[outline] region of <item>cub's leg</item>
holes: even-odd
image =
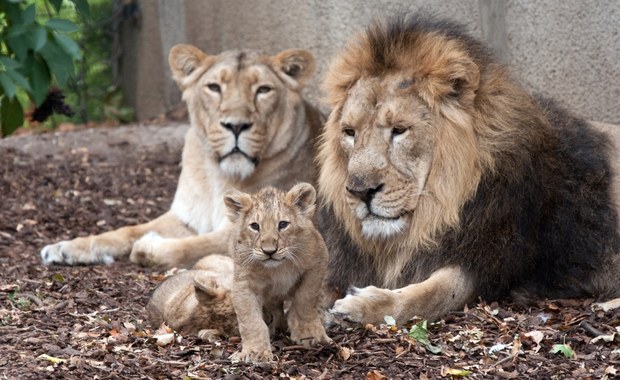
[[[228,255],[228,241],[230,234],[230,228],[226,226],[221,229],[203,234],[177,238],[166,238],[155,232],[149,233],[145,235],[134,243],[131,250],[130,261],[146,266],[160,265],[168,267],[181,266],[188,265],[208,255],[215,254]]]
[[[40,253],[43,263],[47,265],[55,263],[72,265],[77,264],[106,263],[111,263],[117,258],[129,255],[135,241],[150,231],[153,231],[165,236],[188,236],[194,233],[186,226],[170,211],[147,223],[139,225],[122,227],[116,230],[97,235],[92,235],[85,237],[79,237],[72,240],[64,241],[45,246]]]
[[[350,294],[336,302],[330,312],[354,322],[379,324],[383,322],[385,316],[392,316],[399,325],[416,316],[432,320],[436,319],[450,311],[462,308],[466,303],[471,301],[475,295],[472,281],[463,271],[456,267],[448,267],[436,271],[425,281],[394,290],[377,288],[373,286],[362,288],[354,288]]]
[[[271,361],[273,357],[270,343],[269,328],[263,319],[263,301],[249,290],[245,281],[235,279],[233,286],[232,301],[237,317],[242,345],[242,350],[231,355],[230,359],[233,361],[240,361],[257,363]]]
[[[323,276],[322,270],[316,268],[305,273],[303,278],[296,292],[292,296],[292,303],[287,316],[287,320],[292,340],[307,346],[320,342],[327,343],[332,341],[327,335],[323,323],[322,317],[323,313],[321,309],[322,301],[322,291],[321,291]]]

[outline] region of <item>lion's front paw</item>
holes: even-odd
[[[261,363],[269,362],[273,360],[273,355],[270,347],[265,348],[261,348],[243,347],[241,352],[236,352],[231,355],[230,359],[233,363],[236,362]]]
[[[362,323],[379,323],[383,322],[386,315],[397,317],[395,307],[397,303],[391,290],[378,288],[371,286],[363,288],[352,288],[347,296],[336,301],[334,305],[330,310],[331,313],[347,321]]]
[[[145,266],[152,266],[160,264],[163,264],[161,258],[157,255],[158,249],[165,240],[165,239],[155,232],[151,231],[143,236],[134,243],[132,249],[130,256],[130,260],[135,263]]]
[[[84,237],[69,241],[63,241],[45,246],[40,252],[41,257],[44,265],[57,264],[61,264],[72,265],[80,263],[91,263],[100,262],[105,264],[109,264],[113,262],[114,258],[107,254],[102,253],[97,255],[92,252],[89,242]]]

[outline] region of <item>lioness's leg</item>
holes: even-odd
[[[81,237],[48,245],[41,250],[40,254],[44,263],[48,265],[53,263],[73,265],[77,264],[100,263],[111,263],[117,258],[129,255],[135,241],[150,231],[153,231],[164,236],[188,236],[194,233],[186,226],[170,211],[145,224],[124,227],[98,235],[92,235],[85,237]]]
[[[202,234],[179,238],[165,238],[156,233],[148,233],[135,242],[131,251],[130,260],[145,266],[161,265],[169,267],[189,265],[205,256],[212,254],[217,254],[228,255],[228,239],[231,231],[227,228],[222,229]]]
[[[364,323],[382,323],[385,316],[392,316],[400,325],[415,316],[433,320],[453,310],[461,308],[474,297],[474,288],[471,278],[457,267],[441,268],[435,272],[425,281],[398,289],[393,290],[377,288],[373,286],[357,289],[342,299],[336,301],[330,312],[337,314],[348,320]]]

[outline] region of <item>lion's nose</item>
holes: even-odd
[[[236,123],[224,122],[220,122],[221,126],[233,132],[233,134],[237,137],[244,131],[252,127],[253,123]]]
[[[375,187],[363,188],[365,187],[359,188],[347,186],[346,189],[347,191],[358,198],[366,204],[370,203],[374,197],[376,193],[380,192],[383,188],[383,183]]]

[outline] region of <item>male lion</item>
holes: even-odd
[[[335,302],[332,311],[352,321],[377,323],[389,314],[401,323],[414,316],[434,319],[479,297],[492,300],[511,295],[523,300],[544,297],[620,297],[620,265],[617,203],[613,200],[612,181],[617,181],[611,165],[614,156],[606,136],[548,100],[531,98],[486,49],[451,22],[416,16],[398,16],[386,24],[376,23],[355,39],[331,65],[325,83],[327,98],[333,110],[327,122],[319,153],[320,164],[319,191],[325,202],[321,223],[330,254],[329,284],[340,294],[354,285],[349,295]]]
[[[170,211],[148,223],[126,227],[99,235],[78,238],[46,246],[40,253],[45,264],[56,263],[74,264],[79,263],[111,262],[117,257],[129,255],[132,261],[145,265],[175,266],[191,262],[211,253],[227,253],[229,226],[223,201],[224,192],[232,188],[253,192],[267,185],[287,188],[299,181],[314,182],[316,175],[313,163],[313,143],[322,122],[320,114],[302,99],[300,91],[313,73],[315,64],[313,56],[308,51],[291,49],[271,57],[250,51],[228,51],[216,56],[208,55],[191,45],[177,45],[170,50],[169,61],[173,76],[182,91],[189,110],[191,126],[186,136],[182,159],[182,168],[176,192]]]

